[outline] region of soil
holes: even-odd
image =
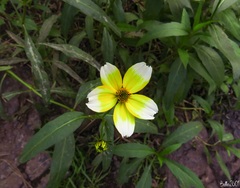
[[[22,94],[14,97],[8,101],[2,101],[5,111],[9,118],[7,119],[0,119],[0,188],[44,188],[47,184],[49,176],[49,169],[51,162],[51,157],[47,152],[43,152],[32,159],[25,164],[20,164],[18,161],[19,156],[23,148],[26,143],[36,130],[40,128],[41,123],[41,116],[35,107],[32,102],[34,96],[27,94]],[[206,188],[212,188],[227,187],[226,183],[230,183],[220,168],[215,157],[215,149],[219,152],[230,172],[232,178],[232,182],[237,183],[234,185],[230,185],[230,187],[240,187],[240,159],[232,155],[228,155],[224,148],[216,146],[213,151],[210,148],[210,154],[212,159],[210,164],[205,154],[203,141],[209,142],[209,137],[211,133],[206,129],[203,129],[197,138],[185,144],[177,151],[170,155],[170,158],[188,167],[198,175]],[[226,131],[232,133],[235,138],[240,138],[240,111],[227,110],[225,114],[220,117],[221,121],[225,124]],[[16,81],[9,77],[8,77],[3,81],[2,93],[26,89]],[[164,172],[166,179],[164,186],[166,188],[177,188],[179,187],[176,179],[166,167]],[[21,78],[28,80],[31,84],[30,76],[26,73],[19,73]],[[235,147],[240,148],[240,144]],[[115,182],[113,187],[117,187]],[[0,73],[0,77],[4,76]],[[104,187],[112,187],[107,185]],[[38,100],[36,97],[34,101]],[[214,137],[212,140],[214,144]]]

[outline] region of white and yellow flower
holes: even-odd
[[[122,136],[123,137],[128,137],[132,135],[134,131],[135,123],[135,117],[148,120],[154,119],[154,115],[158,112],[158,108],[155,102],[151,99],[143,95],[135,94],[146,86],[150,80],[152,72],[152,67],[147,65],[143,62],[141,62],[136,64],[129,68],[122,79],[121,73],[117,67],[109,63],[107,63],[101,67],[100,72],[101,81],[103,85],[97,87],[90,92],[87,97],[89,102],[86,105],[92,110],[96,112],[105,112],[109,110],[115,106],[113,116],[114,123],[117,129]]]

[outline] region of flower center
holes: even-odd
[[[119,101],[123,103],[126,102],[130,94],[125,88],[123,88],[119,89],[116,93],[116,95]]]

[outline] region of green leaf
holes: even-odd
[[[26,30],[25,31],[25,51],[27,56],[31,63],[32,72],[36,81],[37,88],[39,89],[43,99],[46,104],[49,102],[50,98],[50,84],[48,76],[44,69],[44,66],[42,58],[40,54],[36,48],[32,40],[28,34]]]
[[[23,163],[27,161],[33,157],[37,154],[45,150],[51,146],[59,142],[63,139],[68,136],[76,130],[81,124],[84,119],[83,113],[79,112],[68,112],[64,114],[49,122],[42,127],[28,142],[25,146],[20,157],[20,162]]]
[[[27,62],[28,60],[23,58],[13,57],[9,57],[11,58],[0,59],[0,65],[10,65],[17,64],[23,62]]]
[[[79,11],[78,9],[66,3],[65,3],[61,12],[61,32],[65,38],[67,37],[71,27],[74,21],[76,15]]]
[[[111,36],[106,29],[107,28],[104,28],[102,42],[101,46],[101,50],[103,55],[104,61],[105,62],[113,63],[114,56],[116,48],[116,44],[112,37]]]
[[[183,49],[179,48],[178,49],[178,54],[180,58],[180,59],[184,66],[186,68],[188,64],[189,60],[189,55],[187,51]]]
[[[203,4],[205,2],[202,1],[197,2],[199,3],[197,10],[194,16],[194,19],[193,28],[197,26],[195,25],[198,25],[201,19]]]
[[[171,11],[172,14],[177,18],[179,18],[181,15],[182,11],[184,8],[188,8],[188,9],[192,10],[191,4],[189,0],[166,0],[166,1],[169,5],[169,7]]]
[[[158,39],[175,36],[184,36],[188,35],[187,28],[186,30],[185,25],[182,24],[177,22],[163,23],[163,24],[159,22],[155,21],[146,21],[139,27],[148,31],[147,33],[143,35],[143,36],[138,42],[138,46],[142,45],[152,40],[153,39]]]
[[[75,98],[77,94],[72,88],[68,87],[54,87],[56,88],[51,88],[51,93],[53,93],[57,94],[61,96],[73,98],[75,99]]]
[[[146,167],[145,167],[144,171],[142,175],[137,183],[136,188],[151,188],[152,183],[151,170],[151,165],[150,165]]]
[[[180,60],[181,59],[176,59],[172,65],[170,69],[170,73],[168,78],[167,87],[164,96],[164,104],[167,110],[169,109],[172,104],[173,106],[174,100],[174,98],[177,93],[178,89],[184,80],[185,80],[187,72]]]
[[[80,76],[71,68],[66,64],[64,62],[60,61],[54,61],[53,64],[54,65],[60,69],[64,71],[77,81],[81,84],[84,83],[84,82]]]
[[[189,122],[184,124],[179,127],[164,140],[162,144],[162,147],[165,148],[172,145],[177,144],[182,144],[187,142],[199,134],[199,133],[202,129],[202,123],[197,121],[195,122]]]
[[[231,180],[231,176],[227,167],[221,157],[217,151],[216,152],[216,157],[217,161],[220,166],[221,170],[222,170],[229,180]]]
[[[216,10],[217,8],[216,13],[218,13],[228,8],[238,1],[239,0],[230,0],[232,1],[226,0],[215,0],[213,5],[212,12],[212,13],[215,12],[215,8]]]
[[[52,15],[52,16],[45,20],[42,25],[39,32],[39,36],[37,41],[39,42],[39,43],[44,41],[46,39],[50,32],[52,28],[52,27],[59,17],[59,15]]]
[[[183,24],[187,31],[190,31],[191,29],[191,23],[189,15],[187,11],[185,10],[187,9],[183,9],[182,13],[181,22]]]
[[[70,135],[66,137],[61,141],[56,144],[54,149],[51,166],[50,171],[50,176],[47,188],[55,188],[59,187],[61,181],[64,177],[68,170],[72,162],[74,156],[75,150],[75,141],[74,136],[75,135],[71,134]]]
[[[232,146],[228,146],[226,147],[227,149],[228,150],[232,153],[237,157],[240,159],[240,149],[238,148],[236,148]]]
[[[163,10],[164,5],[164,1],[158,0],[152,0],[150,1],[146,1],[145,4],[145,10],[143,14],[144,18],[144,20],[159,20],[161,14]]]
[[[201,181],[196,175],[196,174],[186,167],[174,161],[167,159],[164,162],[172,173],[178,180],[180,184],[180,187],[189,188],[195,187],[196,188],[204,188],[204,186]]]
[[[204,65],[208,72],[211,76],[217,85],[220,86],[223,82],[225,73],[224,66],[222,59],[218,53],[216,51],[209,47],[205,46],[195,45],[194,49],[195,48],[198,55],[201,60],[203,65]]]
[[[238,45],[231,40],[230,40],[226,34],[219,26],[213,25],[210,27],[209,28],[209,32],[212,37],[212,39],[214,42],[213,47],[218,48],[216,49],[220,50],[229,61],[232,67],[233,75],[233,77],[236,81],[240,76],[240,66],[239,62],[240,56],[240,51]]]
[[[46,43],[42,43],[40,44],[48,46],[54,49],[62,52],[67,56],[78,59],[82,60],[94,67],[98,70],[100,70],[100,66],[98,62],[89,54],[83,51],[77,47],[72,45],[66,44],[58,44]]]
[[[85,21],[85,28],[88,38],[90,42],[91,47],[94,49],[97,48],[94,46],[96,46],[95,42],[94,33],[94,21],[92,17],[88,16],[86,16]]]
[[[12,66],[0,66],[0,71],[4,71],[12,69]]]
[[[140,158],[144,158],[155,153],[155,151],[147,145],[138,143],[128,143],[124,144],[120,144],[113,147],[113,154],[123,157],[131,157]]]
[[[201,97],[196,95],[193,95],[194,99],[198,102],[207,114],[211,114],[212,113],[211,106],[208,102],[209,101],[207,101]]]
[[[212,78],[211,78],[206,70],[203,66],[196,58],[191,55],[190,57],[189,64],[193,70],[205,79],[209,84],[209,88],[208,95],[209,95],[214,91],[216,90],[216,85]]]
[[[71,5],[75,7],[88,16],[90,16],[92,17],[103,24],[112,29],[114,33],[120,37],[121,35],[121,33],[118,28],[115,24],[102,9],[91,0],[63,0],[66,2]]]
[[[134,132],[137,133],[143,133],[158,134],[158,129],[156,125],[150,121],[139,119],[135,119],[136,123],[135,121],[136,125],[135,123],[135,128]]]
[[[224,29],[225,29],[231,33],[234,37],[240,41],[240,37],[239,33],[240,29],[240,23],[233,10],[232,9],[228,9],[224,11],[217,15],[218,20],[224,25]]]
[[[218,137],[218,138],[221,142],[223,139],[224,130],[224,126],[222,125],[218,122],[214,120],[208,120],[208,122],[213,130],[212,131],[211,136],[216,133]]]
[[[143,160],[143,158],[138,158],[130,160],[130,162],[125,158],[120,165],[117,178],[117,182],[121,185],[128,182],[129,178],[135,173],[137,169],[140,165]]]
[[[159,152],[158,156],[162,156],[160,157],[168,155],[180,148],[182,146],[181,142],[180,144],[174,144],[167,147],[163,150]]]
[[[120,0],[115,0],[113,3],[113,12],[115,19],[119,22],[126,22],[125,17],[124,8],[123,10],[122,1]]]
[[[102,85],[101,81],[102,80],[99,79],[95,80],[89,81],[81,85],[78,91],[75,102],[74,107],[75,109],[77,105],[81,103],[80,102],[86,98],[89,92],[95,88],[96,87]]]

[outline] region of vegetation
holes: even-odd
[[[225,132],[224,125],[212,118],[217,105],[221,105],[224,99],[228,99],[229,92],[233,92],[236,101],[235,108],[239,109],[240,89],[240,4],[239,0],[214,0],[210,1],[198,0],[136,0],[132,1],[122,0],[65,0],[61,1],[1,0],[0,11],[1,38],[0,53],[2,58],[0,62],[0,70],[2,74],[0,89],[6,77],[11,76],[25,86],[27,90],[10,92],[1,94],[2,99],[9,100],[15,96],[26,92],[41,97],[41,108],[37,101],[32,101],[41,114],[48,114],[42,122],[46,122],[27,143],[19,160],[23,164],[42,151],[48,150],[52,155],[52,162],[48,187],[99,187],[105,184],[104,179],[110,172],[113,156],[117,156],[121,162],[118,170],[117,181],[121,185],[131,180],[136,187],[151,187],[153,178],[157,176],[155,171],[165,164],[178,180],[181,187],[204,187],[200,179],[188,168],[170,159],[168,155],[180,148],[183,144],[196,138],[202,129],[206,128],[212,133],[210,139],[216,135],[218,142],[211,144],[203,142],[207,158],[209,149],[214,150],[220,167],[230,181],[232,179],[215,146],[220,145],[225,148],[228,152],[240,158],[240,151],[233,145],[240,143],[240,139],[235,139],[231,133]],[[141,93],[153,99],[157,105],[159,110],[154,120],[147,120],[137,119],[133,136],[123,139],[118,132],[114,131],[113,114],[112,110],[102,113],[96,113],[87,108],[87,96],[93,89],[102,84],[99,78],[99,69],[108,62],[118,67],[123,75],[133,64],[144,62],[153,68],[151,80]],[[34,82],[28,83],[16,74],[16,70],[27,71],[30,66]],[[1,100],[0,105],[0,116],[3,120],[8,118],[3,109]],[[164,184],[164,177],[155,179],[159,187]],[[183,121],[175,113],[180,111],[186,114]],[[157,137],[162,141],[157,146],[154,141]],[[59,117],[52,118],[57,113]],[[67,170],[70,175],[66,176]]]

